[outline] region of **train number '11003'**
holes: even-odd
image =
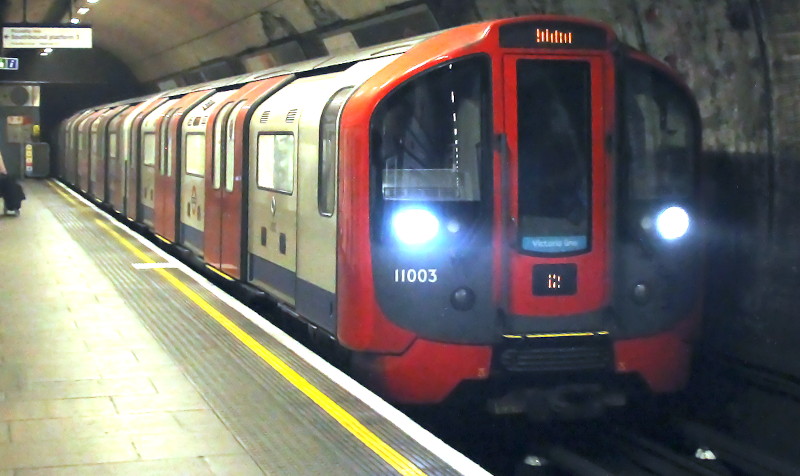
[[[394,274],[394,281],[398,283],[434,283],[438,281],[437,269],[395,269]]]

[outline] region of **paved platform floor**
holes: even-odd
[[[28,179],[23,183],[28,197],[19,217],[0,216],[0,476],[110,475],[413,474],[481,474],[481,469],[408,422],[390,422],[373,410],[381,405],[366,403],[353,395],[363,391],[344,390],[292,350],[288,349],[213,294],[133,238],[111,238],[126,235],[95,210],[71,196],[56,183]],[[193,293],[253,340],[246,345],[212,318],[189,293]],[[143,257],[167,269],[150,269],[132,266]],[[309,390],[285,374],[295,371],[315,390]],[[268,363],[260,352],[275,356],[281,364]],[[365,440],[353,435],[366,432],[374,438]],[[350,417],[332,417],[340,410]]]

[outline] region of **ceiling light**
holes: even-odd
[[[48,53],[44,51],[42,51],[41,53],[40,51],[40,56],[48,56],[49,53]]]
[[[46,53],[50,53],[54,50],[52,48],[48,47],[43,50]]]
[[[75,24],[81,23],[79,22],[81,21],[77,18],[73,18],[75,17],[71,18],[70,23]]]
[[[87,3],[93,4],[98,3],[99,0],[86,0],[89,2]]]
[[[87,7],[82,7],[77,10],[77,14],[79,15],[83,15],[89,12],[91,10]]]

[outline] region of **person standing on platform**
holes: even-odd
[[[7,171],[5,166],[2,154],[2,152],[0,152],[0,176],[2,176],[7,175]]]
[[[3,213],[6,214],[10,211],[19,217],[20,212],[21,202],[26,198],[21,186],[11,177],[8,174],[2,157],[2,153],[0,151],[0,195],[3,199]]]

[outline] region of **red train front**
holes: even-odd
[[[441,402],[464,381],[487,380],[497,392],[496,411],[516,411],[530,396],[542,396],[552,407],[578,393],[583,401],[618,403],[637,381],[655,393],[678,391],[687,379],[692,339],[699,316],[702,252],[699,227],[697,177],[701,133],[696,104],[680,80],[659,63],[619,43],[611,30],[601,24],[568,18],[543,16],[496,21],[450,29],[417,44],[363,84],[343,107],[340,135],[337,312],[338,339],[355,352],[355,366],[381,393],[404,403]]]

